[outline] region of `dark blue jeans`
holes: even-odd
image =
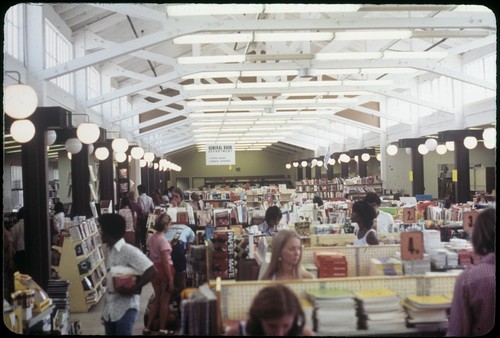
[[[104,321],[105,333],[106,335],[110,335],[125,336],[132,335],[133,327],[138,314],[138,309],[128,309],[124,316],[117,321],[113,322],[109,321]]]

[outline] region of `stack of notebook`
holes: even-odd
[[[313,313],[313,324],[314,331],[322,333],[333,332],[340,332],[353,331],[357,330],[356,304],[352,292],[341,289],[318,289],[305,292],[306,296],[311,302],[314,308]]]
[[[407,321],[409,325],[426,330],[430,329],[438,330],[447,327],[448,321],[447,311],[451,304],[451,298],[449,295],[445,296],[441,295],[431,296],[416,296],[412,295],[405,298],[402,303],[408,315]]]
[[[318,269],[318,274],[319,278],[338,277],[348,277],[348,269],[346,257],[342,254],[337,252],[315,252],[314,255],[316,265]]]
[[[371,260],[369,274],[372,276],[388,276],[403,275],[402,263],[400,259],[390,257],[392,258],[372,258]]]
[[[359,304],[359,309],[358,313],[360,329],[366,329],[370,331],[383,332],[404,332],[406,329],[406,315],[403,308],[400,303],[400,299],[394,291],[384,288],[379,289],[363,290],[355,293],[356,300]]]

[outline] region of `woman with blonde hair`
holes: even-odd
[[[174,273],[173,262],[171,256],[172,248],[165,236],[171,222],[171,217],[164,212],[157,216],[154,226],[156,232],[147,239],[147,246],[149,250],[149,257],[159,272],[152,281],[155,297],[152,305],[145,328],[143,332],[146,335],[151,334],[152,328],[155,319],[159,314],[159,334],[164,335],[168,334],[166,327],[169,316],[169,308],[170,298],[174,288]]]
[[[301,241],[299,236],[295,231],[289,230],[279,230],[273,238],[271,260],[266,270],[261,279],[266,280],[275,280],[298,279],[306,278],[309,279],[313,278],[313,275],[306,271],[301,265],[302,249]]]

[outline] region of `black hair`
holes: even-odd
[[[119,239],[123,237],[125,233],[126,225],[126,221],[121,215],[117,214],[108,213],[100,216],[99,219],[99,223],[101,227],[102,232],[107,235],[111,238],[115,239]]]
[[[24,219],[25,215],[25,209],[23,205],[18,211],[16,215],[18,221],[22,219]]]
[[[479,255],[484,255],[495,252],[496,234],[496,219],[495,208],[489,207],[479,212],[472,229],[472,237],[471,241],[473,246],[474,252]]]
[[[122,196],[121,203],[121,208],[125,208],[123,207],[127,206],[131,207],[131,202],[129,197],[125,196],[123,198]]]
[[[142,184],[141,184],[137,186],[137,191],[138,189],[139,194],[146,193],[146,187]]]
[[[352,207],[352,212],[357,214],[362,220],[365,226],[369,229],[373,226],[373,222],[376,217],[376,212],[372,206],[365,201],[363,200],[359,200],[354,203]]]
[[[278,221],[282,218],[282,214],[281,209],[277,206],[273,205],[273,206],[268,207],[265,214],[265,219],[268,224],[270,220],[274,220],[277,219]]]
[[[375,203],[378,206],[382,205],[381,204],[381,200],[379,196],[376,193],[372,192],[368,192],[363,200],[369,204]]]
[[[324,204],[322,199],[321,198],[321,197],[316,195],[315,197],[314,195],[313,202],[314,204],[315,202],[318,206],[318,207],[323,205]]]
[[[54,213],[56,214],[61,212],[65,212],[64,206],[62,202],[57,202],[54,207]]]

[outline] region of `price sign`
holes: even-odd
[[[463,213],[463,225],[464,231],[468,232],[468,233],[472,232],[472,229],[477,217],[478,213],[477,211],[469,211]]]
[[[410,223],[414,223],[416,222],[415,215],[415,208],[403,208],[403,222],[406,224]]]
[[[423,233],[419,231],[412,231],[408,232],[402,232],[400,236],[401,248],[401,260],[419,260],[423,259],[424,248],[423,241]]]

